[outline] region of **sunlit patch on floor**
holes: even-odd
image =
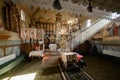
[[[22,79],[29,80],[34,80],[36,75],[36,73],[29,73],[31,74],[27,74],[15,76],[9,77],[2,79],[3,80],[24,80]]]

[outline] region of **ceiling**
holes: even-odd
[[[63,9],[60,11],[67,12],[68,12],[72,14],[73,13],[78,15],[87,16],[91,18],[91,17],[102,18],[112,19],[112,17],[110,16],[117,17],[113,19],[117,21],[117,22],[120,21],[120,0],[60,0],[59,1],[61,4]],[[30,12],[31,15],[29,16],[34,16],[42,9],[50,10],[54,10],[58,12],[61,10],[56,10],[53,8],[53,4],[55,0],[11,0],[16,3],[19,2],[25,5],[28,5],[30,7],[28,13]],[[91,13],[92,12],[87,11],[87,9],[86,9],[89,3],[89,1],[91,1],[91,4],[94,9],[95,10]],[[116,13],[114,12],[118,12],[114,15],[114,14],[112,16],[112,13]],[[28,10],[27,8],[26,10]]]
[[[83,4],[84,6],[87,6],[89,4],[89,1],[91,1],[91,3],[93,8],[96,8],[97,7],[98,9],[100,9],[100,10],[106,10],[107,12],[117,12],[120,13],[120,0],[59,0],[60,2],[63,1],[63,2],[71,2],[75,4],[78,4],[78,5]],[[29,4],[29,2],[30,2],[31,5],[31,2],[36,2],[36,5],[37,5],[37,3],[39,3],[39,2],[43,2],[44,0],[41,0],[41,1],[38,0],[11,0],[15,2],[21,2],[22,4],[24,4],[24,2],[27,2]],[[47,3],[52,4],[53,1],[55,1],[55,0],[47,0]],[[30,1],[28,2],[28,1]],[[39,6],[39,5],[38,6]],[[49,5],[48,6],[49,6]]]
[[[120,0],[91,0],[92,4],[92,7],[95,8],[97,7],[98,9],[103,10],[105,9],[106,11],[111,12],[116,12],[120,13]],[[84,5],[88,5],[88,0],[70,0],[74,3],[77,4],[81,4],[82,3]],[[68,0],[62,0],[65,1],[70,1]]]

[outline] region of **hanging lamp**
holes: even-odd
[[[89,1],[89,4],[87,8],[88,12],[93,12],[93,9],[91,4],[91,0],[87,0]]]
[[[62,8],[61,4],[60,4],[59,0],[55,0],[53,3],[53,5],[54,9],[59,10],[63,9]]]

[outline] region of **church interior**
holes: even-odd
[[[102,0],[62,0],[0,0],[0,80],[23,80],[21,79],[30,80],[118,80],[120,72],[119,68],[120,66],[120,8],[120,0],[106,0],[106,2]]]

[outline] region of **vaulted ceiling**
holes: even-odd
[[[91,0],[92,6],[93,8],[97,8],[101,10],[105,10],[109,12],[116,12],[120,13],[120,0]],[[82,4],[86,6],[87,4],[88,6],[89,1],[87,0],[71,0],[73,3],[78,4]],[[70,1],[68,0],[62,0],[65,1]]]
[[[94,18],[92,17],[101,17],[101,18],[105,16],[105,18],[112,18],[110,17],[111,15],[111,11],[112,13],[117,12],[119,15],[120,13],[120,0],[59,0],[62,5],[63,3],[62,7],[63,7],[62,11],[69,12],[71,15],[71,13],[75,13],[76,14],[77,12],[77,15],[82,15],[90,17]],[[57,10],[53,9],[53,2],[56,0],[23,0],[23,3],[22,0],[17,0],[16,1],[17,4],[17,2],[21,2],[23,4],[27,5],[26,12],[27,10],[29,15],[30,13],[30,17],[34,17],[39,14],[41,9],[51,10],[55,10],[55,11]],[[95,9],[92,14],[87,11],[86,7],[84,7],[86,8],[82,7],[82,5],[84,6],[88,6],[89,2],[90,1],[91,1],[92,7]],[[119,16],[116,21],[120,21],[120,14]],[[71,3],[72,3],[74,4],[71,5]],[[104,12],[101,12],[102,10]],[[73,5],[76,4],[78,5]],[[13,0],[14,2],[15,0]],[[67,4],[68,2],[69,4]],[[100,9],[101,11],[99,11]],[[67,5],[67,8],[66,6]],[[28,8],[30,9],[27,9]],[[108,12],[110,13],[107,13]]]
[[[97,7],[98,9],[103,10],[105,9],[106,11],[111,12],[116,12],[120,13],[120,0],[91,0],[92,4],[92,7],[95,8]],[[81,4],[82,3],[84,5],[88,5],[88,0],[70,0],[74,3],[77,4]],[[68,0],[62,0],[65,1],[70,1]]]

